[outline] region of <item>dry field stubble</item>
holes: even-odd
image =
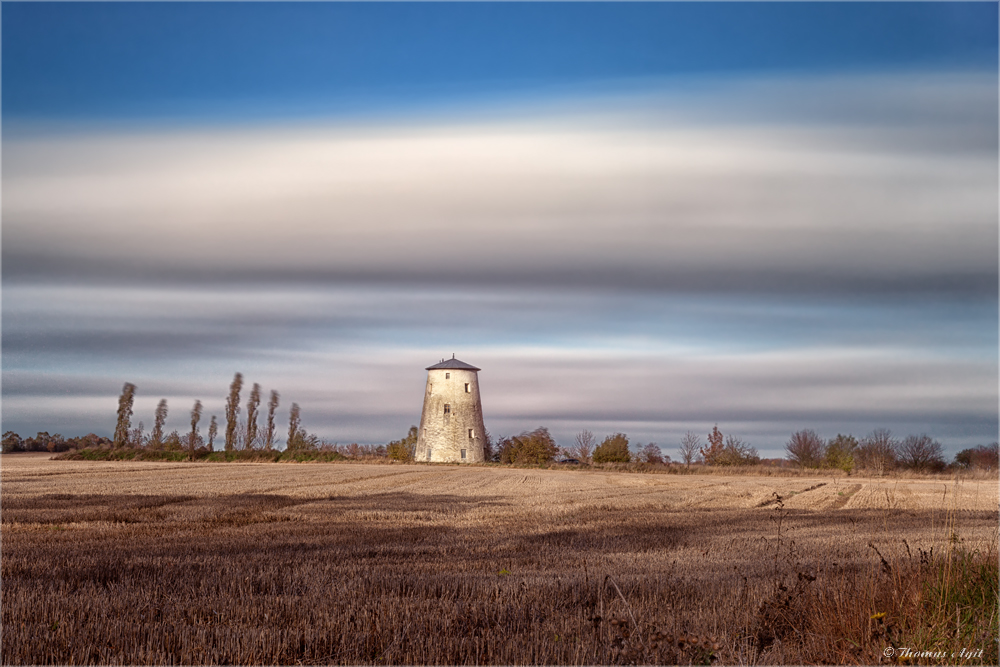
[[[103,463],[49,460],[46,455],[9,455],[2,458],[2,646],[4,663],[118,664],[373,663],[467,664],[762,663],[878,663],[886,646],[925,641],[918,649],[985,649],[982,657],[962,664],[996,661],[996,602],[934,595],[932,567],[975,568],[996,557],[998,484],[987,481],[900,480],[656,475],[480,467],[328,464]],[[934,605],[945,606],[946,624],[929,615]],[[963,586],[957,577],[942,583]]]

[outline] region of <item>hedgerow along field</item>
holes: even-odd
[[[2,456],[2,648],[4,664],[705,664],[898,663],[883,656],[886,648],[972,653],[972,659],[920,657],[910,663],[997,664],[997,484],[995,480],[966,480],[648,475],[597,471],[413,465],[172,463],[52,461],[45,455]]]

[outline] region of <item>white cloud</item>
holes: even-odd
[[[967,116],[958,102],[941,109],[940,94],[964,95],[970,104],[980,104],[984,90],[996,91],[996,80],[964,77],[958,86],[938,77],[895,80],[890,100],[926,105],[936,112],[894,128],[875,112],[866,120],[800,116],[742,122],[707,106],[727,104],[724,91],[700,99],[712,123],[691,118],[700,100],[675,101],[686,113],[658,113],[671,98],[593,100],[592,111],[404,125],[359,127],[326,126],[48,136],[5,141],[4,256],[16,272],[47,256],[47,270],[59,270],[59,261],[184,272],[208,270],[265,276],[272,272],[378,276],[391,273],[434,277],[600,275],[612,283],[626,275],[658,276],[669,283],[716,274],[818,276],[821,281],[879,279],[896,281],[996,275],[997,172],[994,128],[980,126],[983,142],[994,139],[993,151],[944,139]],[[842,115],[887,94],[864,79],[832,81]],[[771,94],[797,105],[795,81],[731,91],[730,105]],[[799,82],[815,93],[818,84]]]

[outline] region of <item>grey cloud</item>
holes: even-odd
[[[289,323],[284,332],[250,333],[206,358],[195,344],[123,358],[119,349],[4,350],[4,422],[14,424],[64,423],[74,414],[86,422],[90,410],[104,415],[106,430],[113,426],[117,393],[126,379],[139,385],[137,416],[149,424],[156,399],[165,395],[178,407],[200,398],[210,413],[221,414],[226,388],[235,371],[282,394],[285,406],[298,401],[305,411],[307,426],[332,440],[376,441],[398,437],[419,415],[426,365],[452,351],[482,367],[482,388],[488,423],[504,434],[543,424],[563,424],[561,432],[599,422],[654,435],[669,423],[770,422],[805,428],[813,424],[932,424],[951,433],[961,424],[982,438],[995,431],[997,415],[996,303],[914,300],[909,303],[842,303],[708,297],[672,300],[650,295],[469,291],[348,289],[302,293],[273,291],[267,298],[232,297],[204,327],[208,331],[232,317],[240,321],[248,310],[273,307]],[[64,304],[66,309],[96,310],[92,323],[121,319],[125,305],[108,311],[114,292],[98,287],[92,300],[83,289]],[[170,288],[171,298],[148,289],[148,300],[166,311],[161,326],[170,327],[170,313],[190,300],[182,289]],[[68,310],[53,309],[46,315],[49,327],[63,321],[64,336],[89,334],[75,329]],[[15,285],[3,308],[31,307]],[[357,319],[366,323],[363,329],[342,336],[337,326]],[[37,297],[52,288],[32,288],[28,292]],[[138,332],[148,326],[141,317],[135,323]]]
[[[978,360],[914,358],[908,355],[884,358],[872,353],[809,349],[788,353],[693,356],[682,358],[664,358],[651,354],[630,360],[600,360],[526,363],[523,359],[510,359],[494,372],[492,388],[499,395],[492,408],[501,416],[553,416],[578,419],[662,420],[669,417],[695,420],[802,419],[832,420],[882,416],[895,419],[958,415],[978,421],[996,416],[997,369]],[[571,393],[560,390],[568,385],[577,388]]]
[[[148,132],[126,135],[26,137],[5,141],[4,279],[67,275],[88,279],[205,280],[419,281],[440,285],[475,284],[613,286],[667,290],[766,290],[782,292],[951,291],[994,294],[997,281],[996,77],[957,73],[954,79],[939,75],[734,84],[680,99],[675,114],[663,110],[670,98],[632,98],[618,106],[598,99],[589,112],[457,120],[406,126],[261,128],[257,130]]]
[[[211,356],[232,348],[234,343],[234,336],[221,332],[213,334],[173,331],[150,334],[137,334],[133,332],[96,332],[76,331],[71,333],[65,332],[41,333],[35,332],[13,333],[3,332],[3,343],[5,354],[16,355],[41,353],[60,356],[70,356],[113,353],[121,357],[132,358],[148,356],[167,357],[179,354],[187,356]]]
[[[174,359],[239,361],[264,353],[268,358],[337,347],[350,350],[367,344],[416,346],[450,340],[452,345],[480,347],[485,344],[520,345],[531,339],[547,345],[602,345],[636,336],[668,342],[677,349],[713,347],[743,350],[781,346],[879,346],[890,340],[895,347],[925,348],[988,349],[996,346],[996,303],[987,299],[925,298],[866,299],[764,298],[745,296],[674,296],[645,292],[478,288],[438,289],[381,285],[318,287],[308,285],[217,290],[192,285],[136,288],[99,286],[67,288],[56,285],[5,285],[3,345],[7,368],[26,358],[60,360],[92,357],[114,359],[116,364],[157,363]]]
[[[888,426],[900,432],[923,432],[986,442],[996,434],[997,372],[989,363],[947,358],[881,360],[865,354],[837,355],[820,350],[781,355],[734,355],[727,359],[670,357],[648,351],[611,353],[597,348],[570,353],[554,349],[459,351],[482,367],[481,379],[487,426],[494,434],[509,434],[546,424],[564,441],[583,427],[602,432],[626,431],[636,438],[666,443],[670,434],[718,423],[727,431],[752,439],[758,447],[779,446],[792,430],[807,428],[861,434],[877,426]],[[279,390],[283,396],[282,421],[292,400],[303,406],[306,427],[331,440],[375,442],[396,438],[418,420],[424,380],[423,366],[435,359],[430,350],[401,350],[370,354],[352,349],[294,359],[279,357],[254,370],[240,364],[248,380]],[[4,370],[4,429],[79,432],[66,425],[107,433],[112,429],[121,378],[81,381],[78,376]],[[174,417],[183,428],[184,415],[195,397],[205,401],[207,414],[220,414],[232,372],[170,377],[168,372],[134,368],[125,377],[140,386],[135,419],[150,425],[156,400],[168,396]],[[561,364],[543,361],[562,356]]]
[[[88,376],[84,377],[66,374],[8,370],[3,373],[3,392],[5,397],[16,396],[66,396],[87,397],[115,395],[121,388],[121,383],[114,379]]]

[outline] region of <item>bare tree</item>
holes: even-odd
[[[260,404],[260,391],[261,387],[258,383],[254,383],[250,393],[247,405],[247,421],[246,444],[246,449],[253,449],[256,444],[258,427],[257,422],[258,408]]]
[[[272,390],[268,404],[267,429],[266,435],[265,448],[269,451],[273,448],[274,442],[275,427],[274,418],[275,412],[279,404],[279,395],[277,391]]]
[[[717,459],[716,463],[719,465],[755,465],[759,464],[760,460],[757,449],[737,436],[730,435],[726,436],[725,445],[722,453]]]
[[[688,468],[696,457],[701,447],[700,437],[695,433],[688,431],[682,440],[679,449],[682,460]]]
[[[198,429],[197,425],[200,420],[202,412],[202,404],[200,400],[196,400],[191,413],[191,431],[188,438],[189,450],[189,458],[193,460],[198,439]]]
[[[237,371],[231,384],[226,406],[226,417],[227,421],[225,449],[228,453],[234,449],[237,430],[237,422],[240,409],[239,400],[239,396],[243,382],[243,375]]]
[[[897,464],[899,442],[893,436],[889,429],[879,428],[872,431],[869,435],[862,439],[861,443],[857,450],[857,456],[860,467],[872,470],[878,475],[882,475]]]
[[[990,471],[997,467],[1000,460],[1000,447],[996,441],[988,445],[979,445],[973,448],[967,448],[960,451],[955,455],[954,464],[959,467],[966,468],[979,468]]]
[[[905,467],[918,471],[942,470],[945,466],[942,447],[940,443],[925,434],[917,436],[911,435],[903,439],[898,448],[899,456],[899,463]]]
[[[645,463],[652,464],[663,464],[665,461],[660,447],[654,443],[651,442],[639,449],[638,456],[639,460]],[[667,461],[669,463],[669,456]]]
[[[812,429],[806,429],[793,433],[785,448],[787,452],[786,458],[800,467],[818,468],[822,462],[825,452],[825,443]]]
[[[160,400],[155,412],[154,425],[150,438],[151,445],[153,449],[161,449],[163,441],[163,429],[167,415],[167,401],[165,398]]]
[[[141,420],[136,427],[130,430],[129,437],[129,447],[142,448],[144,441],[144,424]]]
[[[238,420],[234,435],[233,448],[234,451],[243,451],[247,449],[246,436],[246,423],[242,420]]]
[[[119,399],[116,428],[114,436],[114,447],[118,448],[125,447],[128,443],[130,432],[130,422],[133,411],[134,398],[136,387],[134,384],[126,382],[123,386],[122,393]]]
[[[218,431],[218,426],[216,416],[212,414],[208,431],[208,441],[207,445],[209,451],[213,451],[213,446],[214,440],[217,435]]]
[[[588,430],[583,430],[575,436],[574,445],[570,451],[573,457],[584,463],[589,463],[597,443],[596,438],[592,432]]]

